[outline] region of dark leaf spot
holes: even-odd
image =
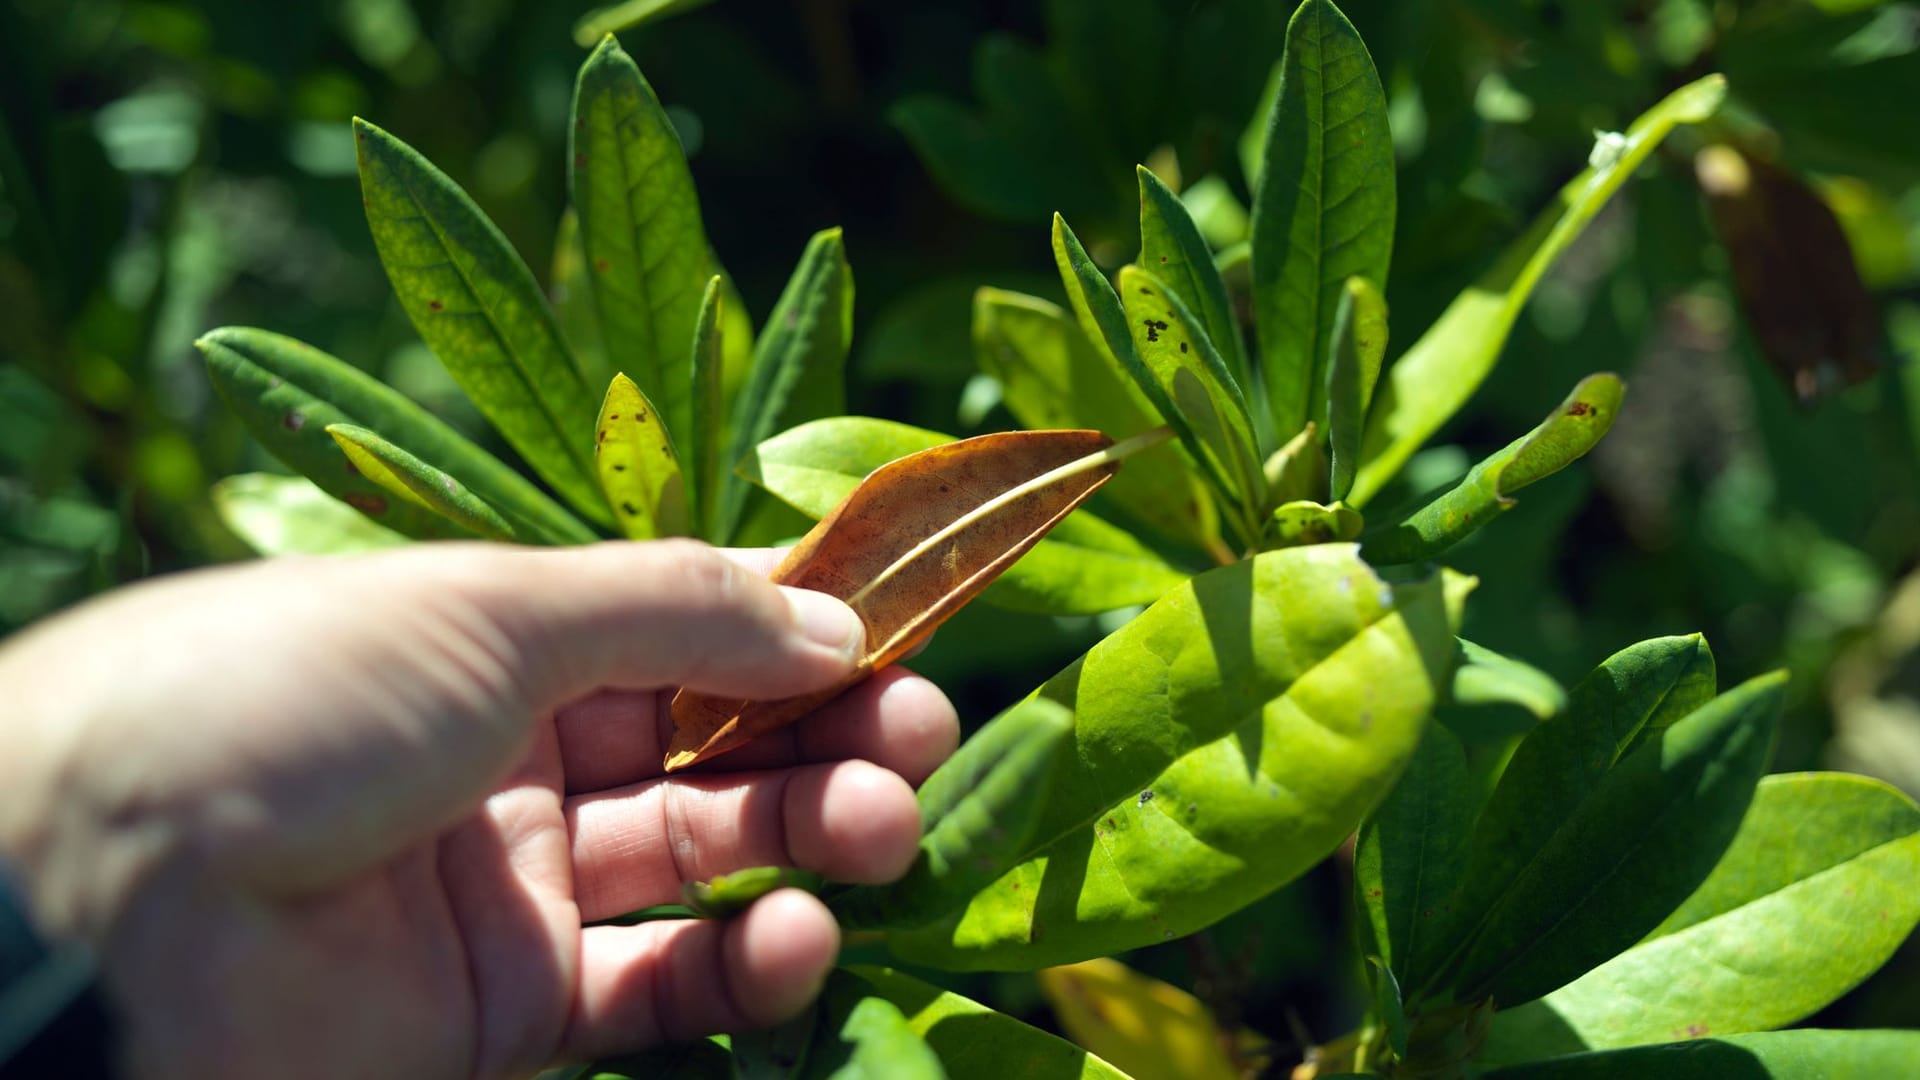
[[[1591,405],[1583,401],[1575,401],[1567,407],[1566,414],[1572,416],[1586,416],[1594,411]]]
[[[1187,353],[1189,350],[1188,344],[1185,342],[1180,342],[1180,351],[1183,353]]]
[[[621,508],[624,513],[628,515],[636,515],[640,511],[629,501],[622,501]]]
[[[610,420],[617,420],[620,418],[619,414],[610,414]]]
[[[346,494],[345,500],[348,504],[370,515],[377,515],[384,514],[388,507],[387,501],[382,497],[375,494],[359,492]]]
[[[612,468],[617,472],[622,472],[626,471],[627,467],[624,463],[615,463]]]
[[[575,168],[581,168],[585,166],[587,158],[585,152],[577,152],[574,159]]]
[[[1163,255],[1159,257],[1159,261],[1163,264],[1168,262],[1168,257]]]
[[[1152,296],[1153,294],[1149,288],[1141,287],[1138,291],[1143,295],[1148,296]]]
[[[298,431],[302,429],[306,421],[305,415],[297,411],[290,411],[283,416],[283,426],[290,431]]]
[[[1141,791],[1136,802],[1140,806],[1144,806],[1154,798],[1154,792],[1150,789]]]
[[[436,299],[431,299],[428,304],[429,310],[435,312],[439,312],[443,310],[444,306],[440,300]]]
[[[604,272],[609,269],[609,262],[604,258],[596,258],[594,261],[594,266],[597,271]]]

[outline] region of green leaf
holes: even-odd
[[[737,1080],[732,1055],[727,1047],[711,1039],[698,1039],[690,1042],[659,1046],[633,1054],[599,1061],[579,1072],[574,1080]]]
[[[350,424],[330,424],[325,429],[359,473],[402,500],[409,501],[448,520],[471,533],[497,540],[516,540],[515,528],[496,510],[465,487],[457,479],[367,429]]]
[[[1336,503],[1330,506],[1307,500],[1294,500],[1277,507],[1272,514],[1267,547],[1271,548],[1354,540],[1360,535],[1364,523],[1361,516],[1343,503]]]
[[[1479,706],[1506,704],[1518,705],[1540,720],[1551,718],[1567,707],[1568,692],[1549,674],[1533,666],[1462,639],[1460,660],[1454,670],[1450,699],[1458,705]]]
[[[973,337],[980,369],[1000,382],[1006,408],[1029,429],[1092,428],[1120,440],[1161,424],[1161,419],[1107,350],[1092,343],[1063,310],[1044,299],[984,287],[974,295]],[[1210,548],[1219,542],[1217,510],[1206,488],[1194,478],[1179,454],[1165,451],[1137,455],[1104,486],[1101,493],[1160,534]]]
[[[692,425],[690,455],[693,534],[711,538],[715,532],[714,516],[722,485],[732,478],[721,471],[720,450],[725,420],[727,335],[730,309],[723,298],[723,279],[716,275],[708,282],[696,320],[692,345]]]
[[[681,467],[656,409],[631,379],[621,372],[612,378],[596,423],[596,466],[600,484],[627,538],[637,540],[688,535],[688,508]]]
[[[1349,501],[1364,506],[1400,469],[1410,456],[1464,405],[1492,369],[1514,323],[1542,275],[1677,124],[1703,122],[1717,110],[1727,91],[1724,78],[1709,75],[1674,92],[1632,123],[1617,154],[1609,154],[1569,181],[1531,227],[1486,273],[1453,301],[1442,315],[1387,371],[1384,389],[1370,412],[1362,450],[1363,463]]]
[[[1075,749],[1057,758],[1030,857],[973,898],[964,910],[925,929],[889,935],[889,947],[903,958],[956,970],[1035,968],[1164,941],[1205,926],[1287,882],[1337,847],[1387,791],[1413,752],[1454,653],[1449,623],[1455,608],[1440,577],[1396,586],[1380,580],[1349,545],[1320,545],[1272,552],[1204,574],[1171,591],[1036,692],[1075,711]]]
[[[688,363],[688,349],[713,268],[692,178],[677,134],[649,83],[610,35],[600,42],[580,69],[573,100],[569,174],[571,197],[578,214],[588,273],[605,340],[614,349],[614,363],[629,372],[658,407],[675,448],[683,450],[693,442],[693,372]]]
[[[1553,823],[1552,833],[1539,848],[1510,848],[1505,864],[1526,861],[1486,911],[1448,982],[1462,1000],[1490,995],[1499,1007],[1512,1007],[1551,992],[1639,940],[1705,879],[1730,842],[1766,763],[1785,685],[1784,672],[1751,679],[1659,731],[1607,772],[1572,813],[1560,817],[1537,805],[1531,812]],[[1487,848],[1503,841],[1495,809],[1512,809],[1500,799],[1508,785],[1505,777],[1475,832],[1468,858],[1467,887],[1479,886]],[[1580,713],[1572,711],[1542,726],[1529,740]]]
[[[1496,1016],[1483,1058],[1509,1062],[1707,1035],[1720,1036],[1780,1027],[1812,1015],[1883,965],[1920,921],[1920,807],[1899,791],[1875,779],[1836,773],[1804,773],[1764,777],[1732,843],[1703,885],[1642,942],[1545,998]]]
[[[393,500],[383,488],[357,473],[325,429],[333,424],[349,424],[383,432],[386,438],[446,471],[514,522],[522,540],[564,544],[591,543],[597,534],[519,474],[401,394],[349,364],[291,338],[261,330],[227,327],[208,332],[195,342],[205,357],[212,384],[253,436],[280,460],[310,478],[323,490],[398,533],[424,539],[468,534],[412,503]]]
[[[1368,961],[1368,976],[1373,985],[1373,1017],[1386,1034],[1388,1045],[1398,1058],[1404,1059],[1408,1051],[1408,1028],[1400,989],[1392,969],[1377,956],[1369,956]]]
[[[550,268],[549,298],[573,358],[588,385],[601,385],[611,378],[612,370],[608,363],[605,344],[591,286],[586,270],[586,258],[579,231],[579,218],[573,207],[567,207],[557,226]]]
[[[1286,69],[1284,58],[1272,64],[1255,109],[1236,142],[1237,157],[1242,168],[1246,191],[1255,192],[1259,190],[1260,178],[1266,158],[1266,149],[1272,117],[1275,111]]]
[[[365,212],[381,259],[395,291],[415,327],[477,407],[523,458],[579,511],[601,525],[613,522],[593,477],[590,449],[581,435],[595,411],[593,395],[575,365],[557,323],[527,267],[493,223],[453,181],[405,143],[372,124],[355,119]]]
[[[591,10],[574,24],[573,35],[576,43],[584,48],[591,48],[608,35],[644,26],[676,14],[699,9],[710,4],[714,0],[625,0],[619,3]]]
[[[819,875],[803,870],[785,867],[763,866],[742,869],[704,881],[689,881],[682,887],[682,900],[691,909],[705,918],[727,918],[742,912],[763,896],[782,888],[796,888],[817,893],[823,884]]]
[[[1357,277],[1347,279],[1340,296],[1334,326],[1329,364],[1326,418],[1330,457],[1330,497],[1338,501],[1347,498],[1358,470],[1360,446],[1367,412],[1380,372],[1388,340],[1387,307],[1383,296],[1371,281]]]
[[[1041,804],[1040,796],[1056,755],[1070,738],[1074,716],[1054,701],[1035,697],[1019,703],[982,728],[925,782],[918,793],[923,833],[918,857],[905,876],[890,885],[855,888],[829,899],[829,904],[844,929],[920,925],[943,916],[1007,870],[1026,853]]]
[[[1187,577],[1124,531],[1082,510],[1066,517],[983,593],[982,600],[1019,610],[1059,614],[1090,614],[1152,601]],[[763,443],[742,463],[741,474],[797,510],[817,519],[829,512],[873,470],[901,456],[954,440],[950,436],[887,421],[858,417],[836,417],[801,425]]]
[[[909,1027],[932,1047],[949,1076],[957,1080],[1129,1080],[1125,1075],[1083,1049],[952,992],[948,992],[888,968],[859,966],[846,970],[867,982],[878,995],[895,1005],[906,1018]]]
[[[830,977],[820,1005],[813,1036],[800,1063],[790,1075],[800,1080],[944,1080],[948,1077],[934,1051],[907,1022],[898,1006],[874,994],[870,983],[845,971],[835,971]]]
[[[1119,280],[1120,297],[1135,351],[1148,374],[1186,422],[1196,440],[1188,449],[1209,465],[1209,472],[1229,481],[1220,493],[1245,516],[1264,510],[1266,491],[1252,419],[1241,391],[1193,315],[1157,276],[1131,265],[1121,268]]]
[[[1479,807],[1461,743],[1440,724],[1429,724],[1407,768],[1387,798],[1359,829],[1354,855],[1354,885],[1362,954],[1380,959],[1397,977],[1395,999],[1399,998],[1399,984],[1418,985],[1431,975],[1451,944],[1443,935],[1444,902],[1459,886],[1464,868],[1465,844]]]
[[[1609,430],[1626,391],[1618,376],[1604,373],[1587,376],[1543,422],[1526,435],[1477,464],[1457,485],[1395,525],[1387,526],[1366,538],[1364,551],[1369,560],[1381,564],[1415,562],[1435,557],[1515,505],[1511,494],[1565,467],[1586,454]]]
[[[752,374],[735,405],[732,435],[723,463],[737,466],[773,433],[805,421],[844,413],[844,366],[852,331],[853,281],[838,228],[814,234],[756,345]],[[715,540],[725,540],[735,533],[749,489],[737,483],[724,483]]]
[[[1138,265],[1157,277],[1197,320],[1195,330],[1203,333],[1225,365],[1232,382],[1250,391],[1253,386],[1245,352],[1225,289],[1208,246],[1181,198],[1147,168],[1139,166],[1141,248]]]
[[[215,483],[209,493],[222,522],[259,554],[267,557],[292,554],[353,554],[379,550],[405,543],[405,537],[384,527],[332,497],[305,478],[262,473],[229,476]]]
[[[1807,1029],[1737,1035],[1574,1055],[1543,1062],[1501,1068],[1481,1074],[1488,1080],[1612,1080],[1624,1076],[1642,1080],[1881,1080],[1910,1073],[1914,1061],[1920,1060],[1920,1031],[1880,1030],[1833,1031]]]
[[[1263,163],[1253,201],[1252,252],[1253,296],[1261,362],[1276,435],[1288,439],[1309,420],[1324,417],[1325,369],[1340,294],[1348,277],[1360,276],[1384,288],[1391,258],[1395,213],[1395,164],[1385,95],[1370,55],[1351,23],[1330,0],[1305,0],[1288,25],[1280,89],[1268,121]]]

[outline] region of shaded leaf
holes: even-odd
[[[1055,614],[1090,614],[1149,602],[1188,576],[1124,531],[1081,510],[1064,519],[983,593],[982,600],[1010,609]],[[839,417],[804,424],[763,443],[742,466],[743,474],[787,504],[815,519],[826,516],[877,468],[906,455],[955,441],[949,436],[888,421],[859,417]],[[1154,461],[1161,453],[1152,452],[1131,459],[1119,476],[1131,471],[1136,461]]]
[[[1349,545],[1321,545],[1268,552],[1179,585],[1036,692],[1075,710],[1075,750],[1058,758],[1035,837],[1044,846],[972,899],[964,910],[925,929],[892,933],[888,946],[901,957],[953,969],[1027,969],[1104,955],[1193,932],[1273,890],[1333,851],[1386,792],[1411,755],[1454,654],[1449,620],[1457,618],[1460,593],[1439,577],[1395,586],[1380,580]]]
[[[1232,381],[1249,392],[1253,389],[1251,373],[1226,291],[1208,246],[1182,198],[1143,165],[1136,169],[1140,192],[1141,268],[1154,275],[1193,314],[1195,331],[1204,334],[1223,363]]]
[[[599,482],[627,538],[639,540],[688,534],[688,509],[681,468],[666,430],[651,402],[623,372],[612,378],[596,423],[595,459]]]
[[[1400,522],[1368,536],[1363,547],[1368,560],[1382,564],[1414,562],[1435,557],[1514,505],[1513,493],[1564,468],[1587,453],[1610,429],[1626,390],[1617,376],[1604,373],[1585,377],[1547,419],[1526,435],[1477,464],[1458,484]]]
[[[714,273],[696,192],[677,133],[640,70],[611,36],[606,36],[580,68],[573,101],[568,175],[572,202],[578,214],[589,281],[613,368],[630,372],[659,409],[676,449],[692,445],[693,376],[688,353],[704,291]]]
[[[870,983],[841,969],[832,973],[822,997],[812,1039],[791,1075],[800,1080],[945,1080],[947,1075],[934,1051],[908,1023],[898,1006],[874,994]]]
[[[677,14],[698,9],[709,4],[714,0],[625,0],[619,3],[591,10],[576,22],[573,31],[575,42],[584,48],[592,48],[605,36],[640,27]]]
[[[990,1077],[1006,1080],[1129,1080],[1123,1073],[1083,1049],[959,995],[938,988],[888,968],[859,966],[847,970],[867,982],[877,994],[894,1004],[906,1018],[909,1026],[933,1048],[949,1076],[962,1080]]]
[[[601,525],[613,523],[594,478],[590,450],[581,434],[596,409],[592,393],[575,366],[558,325],[524,262],[464,191],[411,147],[372,124],[354,121],[366,214],[383,264],[396,293],[418,332],[481,412],[532,467],[582,513]]]
[[[1387,307],[1383,296],[1372,282],[1358,277],[1348,279],[1341,292],[1334,324],[1329,364],[1326,418],[1330,466],[1329,496],[1337,501],[1347,497],[1358,469],[1360,448],[1367,412],[1381,369],[1388,340]]]
[[[822,882],[819,875],[800,869],[767,866],[742,869],[704,881],[686,882],[682,888],[682,899],[687,907],[705,918],[727,918],[742,912],[761,897],[782,888],[797,888],[811,892],[819,892]]]
[[[586,269],[586,258],[579,231],[579,218],[573,207],[567,207],[557,225],[550,269],[548,295],[573,359],[588,385],[601,385],[611,378],[612,370],[607,361],[605,342]]]
[[[688,1042],[655,1047],[638,1053],[602,1060],[580,1071],[572,1080],[660,1080],[665,1077],[674,1080],[738,1080],[729,1048],[711,1039],[700,1039]]]
[[[1278,95],[1269,119],[1259,180],[1253,198],[1252,280],[1261,365],[1276,435],[1283,440],[1325,414],[1325,370],[1339,297],[1347,279],[1358,275],[1384,288],[1391,258],[1395,212],[1395,165],[1384,90],[1367,49],[1349,21],[1330,0],[1306,0],[1289,22]]]
[[[376,431],[450,473],[487,503],[527,528],[515,528],[522,540],[552,543],[589,543],[597,534],[519,474],[401,394],[349,364],[294,339],[260,330],[227,326],[207,333],[195,342],[205,357],[211,382],[243,424],[274,455],[331,494],[396,532],[423,539],[467,534],[412,503],[396,501],[383,488],[357,473],[324,429],[333,424],[350,424]]]
[[[497,540],[515,540],[515,528],[495,509],[464,486],[457,479],[367,429],[349,424],[330,424],[325,429],[358,472],[394,496],[437,514],[471,533]]]
[[[222,522],[259,554],[269,557],[292,554],[357,554],[403,544],[406,538],[380,525],[325,492],[305,478],[262,473],[229,476],[215,483],[209,493]]]
[[[1517,705],[1542,721],[1567,708],[1568,692],[1549,674],[1522,661],[1498,653],[1469,641],[1462,640],[1460,660],[1454,670],[1451,697],[1455,704],[1474,706],[1505,704]]]
[[[1378,957],[1369,956],[1368,961],[1368,976],[1373,988],[1372,1016],[1386,1036],[1387,1044],[1398,1059],[1404,1059],[1408,1052],[1408,1028],[1401,991],[1392,969]]]
[[[1075,1042],[1125,1072],[1132,1080],[1238,1080],[1245,1072],[1227,1051],[1235,1041],[1198,998],[1169,984],[1137,973],[1115,959],[1100,958],[1065,966],[1042,969],[1036,973],[1037,981],[1062,1030]]]
[[[1695,158],[1695,170],[1718,237],[1727,249],[1729,267],[1740,303],[1761,354],[1803,403],[1821,393],[1863,381],[1877,372],[1881,330],[1874,304],[1856,266],[1852,250],[1831,207],[1789,171],[1725,144],[1704,148]]]
[[[1784,672],[1751,679],[1659,731],[1602,777],[1588,798],[1569,815],[1553,820],[1554,831],[1540,848],[1520,852],[1526,861],[1487,912],[1449,981],[1463,1000],[1490,995],[1499,1007],[1512,1007],[1553,991],[1640,939],[1704,880],[1732,838],[1765,765],[1784,691]],[[1468,862],[1468,886],[1478,885],[1485,843],[1497,843],[1492,805],[1474,834]]]
[[[1399,984],[1420,985],[1432,974],[1453,943],[1444,936],[1446,901],[1459,886],[1463,874],[1467,839],[1479,808],[1462,745],[1453,734],[1440,724],[1429,724],[1408,766],[1386,799],[1359,829],[1354,855],[1354,883],[1362,955],[1378,958],[1397,978],[1393,995],[1399,1000]]]
[[[1481,1074],[1488,1080],[1609,1080],[1626,1075],[1643,1080],[1875,1080],[1904,1074],[1920,1056],[1920,1032],[1884,1030],[1833,1031],[1808,1029],[1740,1035],[1572,1055],[1554,1060],[1497,1069]]]
[[[1920,894],[1911,885],[1920,878],[1920,808],[1894,788],[1864,777],[1834,773],[1805,773],[1764,777],[1732,843],[1703,885],[1639,944],[1537,1002],[1496,1015],[1485,1056],[1488,1061],[1524,1061],[1576,1052],[1779,1028],[1810,1015],[1847,991],[1887,961],[1920,921]]]
[[[1604,156],[1563,186],[1556,199],[1486,273],[1455,299],[1429,329],[1387,369],[1384,386],[1369,413],[1362,449],[1363,463],[1348,501],[1363,506],[1395,475],[1418,448],[1465,404],[1493,367],[1513,325],[1540,278],[1677,124],[1702,122],[1717,110],[1726,94],[1726,81],[1716,74],[1679,88],[1638,118],[1620,138],[1616,152]]]
[[[671,771],[711,757],[798,718],[912,649],[1097,489],[1119,465],[1110,439],[1094,431],[1050,431],[991,434],[918,452],[877,469],[793,548],[770,577],[778,584],[826,592],[846,601],[866,626],[866,652],[847,679],[818,693],[770,702],[744,702],[681,691],[672,702],[674,730],[665,765]]]
[[[974,296],[973,337],[980,369],[1000,382],[1005,406],[1026,428],[1086,427],[1122,438],[1159,425],[1158,415],[1103,345],[1097,347],[1062,309],[1039,298],[983,287]],[[1174,451],[1160,451],[1135,458],[1102,492],[1158,533],[1204,546],[1218,545],[1218,516],[1212,498]]]
[[[844,413],[844,366],[852,331],[853,282],[839,228],[817,232],[811,239],[755,346],[751,377],[734,403],[730,438],[722,466],[737,465],[773,433],[812,419]],[[724,542],[734,536],[749,489],[723,477],[714,540]]]
[[[712,538],[716,530],[714,519],[723,483],[732,483],[732,477],[721,470],[721,446],[725,426],[727,327],[731,310],[723,298],[723,279],[717,275],[708,281],[696,320],[692,344],[692,424],[688,469],[693,479],[690,489],[694,535]]]

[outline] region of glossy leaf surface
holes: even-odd
[[[1514,505],[1512,493],[1560,470],[1586,454],[1609,431],[1624,396],[1625,386],[1615,375],[1603,373],[1585,377],[1553,413],[1529,433],[1479,463],[1458,484],[1400,522],[1366,538],[1365,551],[1369,560],[1384,564],[1414,562],[1435,557]]]
[[[579,511],[598,523],[611,524],[611,516],[594,480],[590,448],[580,434],[594,415],[596,391],[587,386],[571,357],[559,327],[530,271],[502,234],[458,185],[404,142],[363,120],[355,124],[365,211],[379,254],[395,292],[418,332],[478,408],[523,458]]]
[[[1183,303],[1196,319],[1196,330],[1207,337],[1234,382],[1251,394],[1253,385],[1242,342],[1224,285],[1209,247],[1181,198],[1151,171],[1142,166],[1136,169],[1140,192],[1141,267],[1159,278],[1165,287]]]
[[[1136,972],[1114,959],[1100,958],[1071,965],[1042,969],[1035,976],[1062,1029],[1072,1040],[1122,1070],[1134,1080],[1239,1080],[1244,1071],[1227,1051],[1235,1041],[1199,999],[1167,983]]]
[[[1379,377],[1388,341],[1386,301],[1376,286],[1365,278],[1348,278],[1340,294],[1331,337],[1326,418],[1330,467],[1329,495],[1336,500],[1346,499],[1357,473],[1361,441],[1368,408]]]
[[[1451,697],[1454,703],[1462,705],[1516,704],[1541,720],[1555,716],[1567,706],[1568,692],[1551,675],[1529,664],[1462,639],[1460,660],[1454,671]]]
[[[815,1017],[813,1037],[805,1049],[801,1063],[788,1074],[798,1080],[944,1080],[948,1075],[931,1047],[912,1028],[897,1005],[873,993],[872,986],[864,980],[843,970],[832,973]]]
[[[952,1080],[1129,1080],[1122,1072],[1085,1050],[957,994],[948,992],[887,968],[862,966],[849,969],[900,1010],[911,1028],[932,1047]]]
[[[332,424],[351,424],[375,430],[453,475],[512,520],[527,524],[522,538],[550,543],[590,543],[596,534],[528,480],[404,396],[355,367],[292,338],[256,329],[228,327],[210,331],[195,342],[205,357],[212,384],[252,434],[276,456],[333,495],[395,531],[421,539],[464,534],[409,502],[395,502],[384,489],[355,472],[325,429]]]
[[[612,368],[629,373],[659,409],[676,447],[692,444],[693,378],[688,351],[705,289],[713,272],[698,200],[679,138],[654,92],[632,60],[610,36],[601,41],[579,70],[573,105],[569,164],[570,196],[578,214],[587,273]],[[618,515],[625,527],[632,515]]]
[[[1082,510],[1068,516],[984,592],[981,599],[1002,607],[1052,614],[1089,614],[1151,601],[1187,576],[1124,531]],[[950,436],[888,421],[859,417],[838,417],[804,424],[763,443],[742,466],[745,476],[811,518],[824,517],[876,469],[903,456],[954,441]],[[1158,448],[1130,459],[1120,476],[1167,453]]]
[[[613,376],[596,423],[595,461],[600,484],[627,538],[637,540],[688,534],[688,505],[681,468],[661,418],[636,384],[623,373]]]
[[[360,474],[385,489],[391,495],[431,511],[474,534],[496,540],[515,540],[515,529],[497,510],[475,495],[452,476],[367,429],[349,424],[332,424],[325,429]]]
[[[1101,432],[1084,431],[1006,432],[939,446],[893,461],[870,475],[791,550],[770,578],[781,585],[822,591],[846,601],[866,626],[866,653],[846,681],[817,693],[773,702],[744,702],[682,692],[672,700],[674,731],[666,760],[670,772],[723,752],[803,715],[859,680],[902,657],[1023,554],[1118,468],[1117,461],[1100,453],[1113,445]]]
[[[1412,753],[1454,654],[1448,622],[1458,609],[1439,578],[1393,586],[1375,576],[1350,545],[1320,545],[1272,552],[1195,577],[1114,633],[1037,691],[1075,711],[1075,743],[1048,784],[1034,854],[973,898],[965,910],[926,929],[890,935],[889,946],[906,959],[957,969],[1025,969],[1079,960],[1169,939],[1202,927],[1288,881],[1336,847],[1383,796]]]
[[[1400,983],[1416,984],[1432,974],[1452,943],[1444,937],[1446,901],[1458,889],[1465,866],[1466,841],[1480,807],[1461,743],[1445,726],[1429,724],[1419,747],[1391,794],[1360,828],[1354,853],[1354,882],[1363,954],[1381,959]]]
[[[1418,448],[1464,405],[1494,366],[1515,321],[1541,277],[1677,124],[1702,122],[1716,111],[1727,93],[1725,79],[1712,75],[1675,91],[1633,122],[1619,152],[1586,169],[1561,188],[1558,197],[1484,275],[1456,298],[1430,328],[1388,367],[1383,388],[1369,414],[1362,450],[1363,463],[1350,500],[1363,506],[1395,475]]]
[[[305,478],[262,473],[229,476],[215,483],[209,493],[223,523],[262,556],[301,554],[356,554],[404,544],[406,538],[380,525],[325,492]]]
[[[1920,919],[1920,808],[1896,789],[1866,777],[1835,773],[1802,773],[1764,777],[1731,845],[1704,884],[1642,942],[1538,1002],[1496,1016],[1486,1052],[1491,1061],[1523,1061],[1578,1052],[1776,1028],[1803,1019],[1837,998],[1887,961]]]
[[[1259,180],[1254,195],[1252,237],[1253,296],[1261,364],[1276,434],[1284,440],[1324,414],[1326,364],[1339,298],[1348,278],[1358,276],[1385,287],[1391,258],[1396,203],[1394,150],[1388,126],[1386,97],[1371,57],[1351,23],[1330,0],[1307,0],[1289,22],[1278,95],[1269,119]]]

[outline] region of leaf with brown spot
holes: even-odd
[[[803,538],[772,574],[774,583],[824,592],[848,602],[866,627],[867,651],[849,677],[816,693],[772,701],[751,702],[680,691],[670,705],[674,731],[664,765],[671,772],[722,753],[801,717],[907,653],[1023,554],[1115,472],[1122,458],[1171,437],[1162,427],[1118,445],[1096,430],[1004,432],[950,443],[903,457],[875,471]]]
[[[632,380],[621,372],[611,379],[596,425],[595,462],[599,483],[627,538],[639,540],[687,534],[689,517],[681,467],[653,404]]]

